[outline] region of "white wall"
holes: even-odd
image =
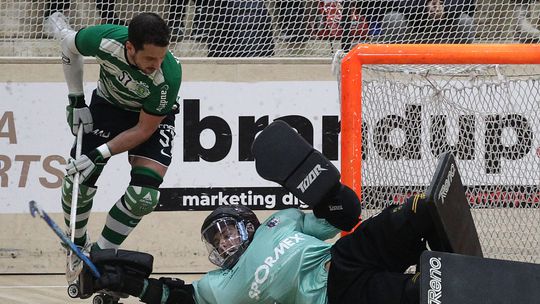
[[[0,156],[0,273],[63,272],[64,262],[58,240],[45,223],[28,215],[28,200],[37,200],[60,225],[62,218],[59,199],[60,178],[73,139],[65,122],[66,89],[60,64],[58,59],[41,60],[4,58],[0,62]],[[328,60],[266,60],[257,62],[241,60],[190,59],[183,61],[184,77],[180,92],[181,99],[200,99],[200,119],[210,116],[223,120],[231,129],[232,144],[224,158],[214,162],[200,161],[184,161],[183,139],[184,108],[178,116],[173,161],[162,186],[166,188],[196,188],[201,189],[242,187],[244,192],[253,187],[275,187],[258,176],[251,161],[239,161],[239,117],[268,117],[270,122],[281,116],[298,115],[307,118],[313,126],[314,145],[320,149],[322,138],[322,116],[339,116],[338,92],[337,85]],[[200,224],[209,211],[178,211],[174,212],[156,212],[146,217],[128,239],[123,248],[146,251],[155,255],[155,272],[198,272],[210,269],[199,235]],[[129,168],[124,155],[118,155],[111,160],[98,184],[99,189],[90,223],[90,235],[95,240],[100,232],[108,209],[122,194],[129,181]],[[85,67],[85,89],[88,99],[97,79],[98,67],[91,59]],[[215,144],[215,136],[209,129],[200,134],[201,146],[211,149]],[[268,216],[272,211],[257,211],[261,218]],[[187,210],[180,205],[179,210]]]

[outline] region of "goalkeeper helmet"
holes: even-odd
[[[256,230],[261,225],[254,212],[248,208],[242,205],[230,205],[228,206],[221,206],[216,209],[205,219],[201,228],[201,237],[206,246],[209,253],[209,259],[213,264],[226,269],[232,268],[246,249],[252,240]]]

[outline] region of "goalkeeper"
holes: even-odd
[[[104,228],[92,249],[118,248],[143,217],[153,211],[159,200],[159,187],[171,161],[172,142],[175,135],[175,115],[178,111],[177,97],[181,81],[181,66],[168,49],[170,36],[170,31],[163,19],[154,13],[141,13],[133,18],[128,27],[119,25],[104,25],[90,26],[77,31],[73,31],[62,14],[56,11],[46,21],[46,29],[61,41],[63,67],[68,90],[67,120],[72,134],[77,135],[80,127],[85,131],[82,140],[82,155],[75,160],[75,146],[71,151],[71,159],[66,168],[68,173],[63,179],[61,200],[66,223],[69,227],[72,196],[73,178],[76,173],[80,174],[75,236],[75,243],[88,251],[90,246],[86,227],[97,189],[96,182],[111,156],[128,151],[131,179],[123,196],[115,202],[108,214]],[[101,67],[98,83],[87,105],[83,91],[83,56],[94,56]],[[69,283],[74,282],[83,265],[73,254],[74,271],[67,268],[66,276]]]
[[[93,258],[102,273],[102,278],[94,283],[93,290],[107,289],[137,296],[145,303],[224,303],[278,303],[335,304],[352,303],[375,304],[419,303],[419,285],[418,274],[405,273],[406,269],[418,263],[421,254],[429,243],[430,249],[443,250],[429,209],[432,204],[422,195],[411,196],[403,205],[387,207],[379,214],[364,221],[351,233],[341,238],[333,245],[325,241],[343,231],[350,231],[359,223],[360,201],[352,190],[339,182],[337,170],[324,156],[306,144],[299,143],[295,136],[278,124],[267,128],[257,138],[253,147],[258,172],[261,176],[278,182],[314,208],[311,214],[296,209],[288,209],[277,212],[261,223],[250,209],[242,205],[220,206],[205,219],[201,228],[202,239],[209,250],[209,260],[220,268],[206,274],[199,280],[187,285],[182,280],[165,278],[157,279],[128,274],[121,266],[112,267]],[[290,161],[304,152],[308,154],[300,162]],[[279,160],[283,155],[279,147],[286,147],[287,157]]]

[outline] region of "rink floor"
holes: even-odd
[[[67,294],[67,286],[64,275],[10,275],[0,274],[0,303],[5,304],[45,304],[88,303],[92,303],[92,298],[83,300],[70,298]],[[179,277],[183,279],[188,283],[200,277],[200,275],[180,275],[174,274],[172,275],[159,275],[163,276]],[[137,298],[127,298],[120,302],[126,304],[141,303]]]

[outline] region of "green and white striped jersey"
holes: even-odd
[[[172,54],[168,51],[160,69],[148,75],[129,63],[127,59],[125,43],[128,37],[128,27],[116,25],[97,25],[82,29],[77,33],[75,41],[77,48],[82,55],[95,57],[100,66],[100,73],[97,90],[99,95],[119,107],[131,111],[138,111],[142,109],[149,114],[158,115],[165,115],[170,112],[178,97],[182,74],[181,65]]]
[[[330,250],[331,244],[323,241],[335,236],[339,231],[324,220],[316,218],[312,213],[305,213],[297,209],[292,208],[277,212],[266,220],[257,230],[254,239],[233,268],[229,270],[220,269],[212,271],[203,276],[200,280],[193,282],[196,304],[243,304],[250,303],[273,304],[327,304],[327,281],[328,275],[324,265],[331,257]]]

